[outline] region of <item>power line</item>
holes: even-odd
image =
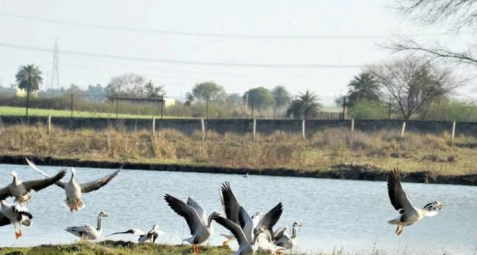
[[[321,64],[278,64],[256,63],[223,62],[200,61],[182,60],[151,58],[140,57],[103,54],[99,54],[83,52],[62,50],[58,52],[61,54],[101,58],[121,60],[125,60],[143,62],[155,62],[173,64],[207,66],[232,67],[242,67],[265,68],[310,68],[315,69],[319,68],[338,69],[360,68],[362,65],[343,65]],[[45,52],[52,52],[51,49],[21,45],[5,43],[0,42],[0,47],[20,49]]]
[[[348,39],[350,40],[388,38],[396,35],[391,34],[385,35],[267,35],[245,34],[208,33],[191,32],[170,30],[154,29],[148,29],[128,27],[109,25],[105,25],[86,23],[74,21],[62,20],[28,16],[4,13],[0,13],[0,16],[11,18],[57,24],[64,25],[87,27],[99,29],[123,31],[141,33],[158,34],[182,36],[207,37],[233,39],[261,39],[274,40],[278,39],[287,40],[331,40]],[[401,36],[421,37],[442,36],[455,36],[455,33],[447,32],[443,32],[441,33],[416,33],[402,34]]]

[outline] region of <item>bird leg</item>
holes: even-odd
[[[18,239],[22,236],[21,226],[19,230],[17,230],[17,228],[16,224],[13,224],[15,229],[14,231],[15,233],[15,238]]]
[[[398,229],[396,233],[398,235],[399,235],[403,232],[404,226],[402,225],[398,225]]]

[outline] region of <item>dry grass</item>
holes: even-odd
[[[406,171],[420,171],[427,170],[442,174],[458,174],[477,173],[475,162],[477,158],[477,150],[469,148],[461,148],[451,143],[449,134],[435,135],[424,135],[407,133],[403,139],[398,132],[386,131],[373,133],[353,132],[342,129],[328,129],[313,135],[304,141],[299,134],[279,132],[269,135],[257,135],[255,139],[249,134],[245,135],[228,134],[222,135],[210,132],[203,139],[201,132],[188,136],[174,130],[157,131],[154,135],[147,131],[129,131],[112,129],[101,131],[88,129],[73,131],[55,128],[48,134],[45,126],[12,126],[0,129],[0,155],[33,155],[63,158],[141,162],[157,162],[187,164],[196,164],[242,168],[286,168],[304,170],[326,170],[337,164],[355,162],[375,165],[384,169],[399,167]],[[477,144],[477,138],[460,136],[456,138],[455,144]]]

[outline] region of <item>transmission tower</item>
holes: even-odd
[[[51,79],[50,88],[55,89],[59,89],[60,87],[60,83],[58,58],[58,44],[56,39],[53,53],[53,65]]]

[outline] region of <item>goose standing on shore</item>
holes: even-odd
[[[5,187],[0,190],[0,200],[4,200],[9,197],[15,197],[15,201],[21,204],[27,202],[32,198],[30,193],[32,189],[37,192],[55,183],[63,178],[66,174],[66,170],[60,170],[56,175],[52,177],[48,176],[48,178],[44,179],[34,180],[22,182],[18,177],[17,173],[14,171],[10,172],[13,179],[12,183]]]
[[[442,208],[443,204],[439,201],[435,201],[426,205],[421,209],[414,207],[412,203],[408,198],[405,191],[403,189],[401,183],[401,173],[398,169],[394,169],[388,176],[387,182],[388,192],[389,197],[392,205],[398,212],[401,215],[395,219],[389,221],[390,224],[397,225],[396,234],[399,235],[402,233],[405,226],[409,226],[421,220],[425,216],[429,217],[436,216]]]
[[[65,190],[66,197],[65,204],[67,205],[71,212],[80,210],[84,205],[82,198],[82,194],[91,192],[99,189],[109,183],[121,170],[118,170],[111,174],[101,178],[94,181],[78,184],[75,179],[76,172],[74,168],[71,168],[71,177],[70,181],[66,183],[58,180],[55,184]],[[31,168],[48,177],[48,175],[37,167],[33,162],[26,158],[27,162]]]
[[[141,243],[155,243],[158,237],[164,234],[165,233],[160,230],[158,223],[152,227],[152,228],[148,233],[144,233],[142,230],[138,229],[131,229],[124,232],[118,232],[108,235],[109,236],[121,234],[133,234],[139,236],[138,242]]]
[[[193,250],[195,254],[200,253],[198,246],[204,242],[213,234],[214,230],[212,223],[212,218],[210,217],[206,220],[206,213],[204,209],[197,203],[193,199],[189,198],[186,204],[184,202],[166,193],[165,199],[169,206],[179,215],[183,217],[186,221],[190,230],[191,237],[185,239],[182,241],[186,241],[193,245]]]
[[[109,214],[105,212],[100,212],[97,219],[97,227],[96,229],[90,225],[88,224],[84,224],[83,226],[69,227],[64,230],[72,234],[81,238],[81,241],[94,240],[92,241],[97,240],[101,237],[103,230],[103,224],[102,222],[104,217],[109,217]]]
[[[23,206],[19,204],[13,205],[8,204],[4,199],[0,201],[1,206],[0,211],[0,226],[3,226],[11,224],[15,227],[15,238],[17,239],[23,235],[21,230],[21,226],[31,227],[33,217],[31,213],[29,213],[27,209]],[[18,232],[17,229],[17,224],[18,226]]]
[[[276,241],[275,240],[275,245],[282,247],[286,249],[292,249],[296,246],[298,233],[303,224],[298,222],[294,222],[291,229],[292,229],[291,234],[290,234],[288,230],[289,230],[288,226],[283,227],[275,232],[274,234]]]

